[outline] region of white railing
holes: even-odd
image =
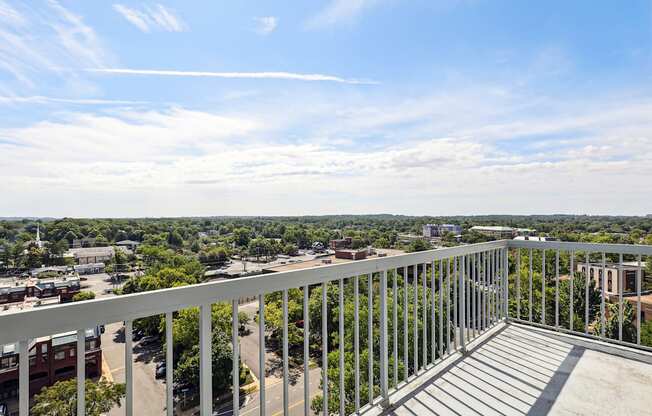
[[[282,353],[284,385],[283,394],[284,414],[289,412],[288,290],[302,288],[304,325],[304,412],[308,415],[311,393],[309,389],[309,336],[314,327],[321,330],[322,347],[321,370],[324,415],[337,412],[329,407],[329,387],[339,383],[339,414],[346,414],[346,404],[360,412],[378,405],[385,407],[392,401],[392,394],[433,366],[453,354],[466,351],[467,344],[501,321],[511,320],[607,339],[605,334],[591,335],[588,321],[582,332],[573,327],[565,329],[559,323],[560,270],[559,253],[594,253],[614,253],[621,256],[652,256],[652,247],[636,246],[502,240],[490,242],[264,275],[94,300],[0,315],[0,345],[19,342],[19,415],[28,415],[29,397],[28,343],[32,338],[73,330],[79,330],[77,358],[78,415],[84,414],[84,328],[124,321],[125,343],[126,415],[132,416],[134,403],[132,329],[133,320],[155,315],[165,315],[167,415],[173,414],[173,312],[197,305],[200,309],[199,342],[200,366],[199,395],[201,415],[211,415],[213,406],[211,367],[211,304],[230,301],[232,308],[233,378],[233,415],[239,413],[238,299],[254,295],[259,298],[259,368],[265,369],[265,338],[264,334],[265,294],[282,291],[283,315]],[[344,371],[340,371],[339,380],[328,380],[328,359],[329,339],[327,287],[337,284],[338,289],[340,368],[344,366],[344,286],[352,287],[354,308],[353,343],[355,379],[353,392],[345,392]],[[523,275],[521,261],[523,249],[532,261],[534,251],[555,251],[555,273],[545,270],[546,259],[543,254],[542,305],[537,323],[533,296],[537,290],[532,283],[533,271],[529,275],[529,286],[522,287]],[[379,336],[378,351],[373,351],[374,342],[367,342],[369,361],[362,364],[360,355],[361,339],[359,318],[361,307],[368,311],[368,339],[374,340],[374,330]],[[311,289],[322,287],[321,322],[310,322],[308,303]],[[640,346],[640,306],[641,278],[638,274],[637,342],[629,342],[621,338],[608,341]],[[553,326],[546,316],[547,302],[545,294],[550,284],[555,285]],[[366,366],[367,379],[381,387],[378,393],[370,387],[368,397],[361,397],[360,381]],[[260,378],[260,414],[265,415],[265,376]],[[367,289],[368,305],[360,305],[359,298]],[[379,315],[374,322],[374,299],[378,299]],[[570,273],[571,291],[577,274]],[[601,311],[605,310],[602,296]],[[411,300],[413,309],[408,310]]]

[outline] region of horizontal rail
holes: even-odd
[[[652,256],[652,245],[615,244],[592,243],[570,242],[548,241],[516,240],[508,240],[507,244],[509,248],[520,248],[571,251],[579,251],[597,253],[627,254],[634,255],[647,255]]]
[[[0,345],[26,340],[61,332],[93,327],[99,324],[127,321],[201,305],[232,300],[247,295],[257,295],[310,285],[328,282],[347,277],[357,276],[441,260],[506,247],[507,240],[490,242],[439,249],[357,261],[292,271],[244,277],[225,281],[210,282],[187,286],[65,304],[6,313],[0,316]]]

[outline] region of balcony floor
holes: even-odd
[[[434,376],[401,399],[384,414],[406,416],[451,415],[652,415],[652,354],[633,352],[627,349],[510,323],[485,337],[469,350],[469,354],[445,366]]]

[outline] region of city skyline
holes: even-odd
[[[535,6],[515,2],[461,1],[421,2],[332,0],[308,4],[278,2],[261,5],[166,2],[79,3],[51,0],[28,5],[0,0],[0,120],[1,216],[140,217],[230,215],[281,215],[394,213],[412,215],[531,214],[548,213],[646,215],[652,185],[643,178],[652,177],[652,134],[650,88],[652,61],[652,9],[649,2],[635,1],[627,5],[553,2]]]

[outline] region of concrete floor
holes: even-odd
[[[405,416],[456,415],[652,415],[652,354],[633,352],[621,348],[517,325],[509,325],[483,340],[469,351],[468,355],[449,364],[436,375],[402,399],[385,414]]]

